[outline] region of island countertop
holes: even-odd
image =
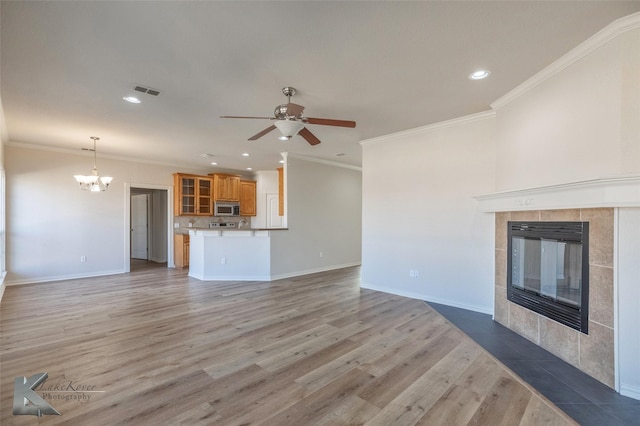
[[[176,234],[188,234],[193,231],[206,231],[221,232],[219,231],[227,232],[232,231],[230,232],[249,231],[277,231],[288,230],[288,228],[238,228],[228,227],[230,228],[224,227],[215,228],[199,227],[193,227],[189,228],[182,228],[173,233]]]

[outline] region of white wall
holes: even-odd
[[[402,295],[488,313],[493,311],[493,278],[494,214],[479,213],[473,196],[494,191],[495,173],[494,142],[495,134],[493,114],[483,114],[445,125],[424,128],[363,142],[363,241],[362,286]],[[410,270],[418,270],[418,277],[410,277]]]
[[[304,160],[288,155],[286,173],[287,231],[271,231],[272,256],[271,273],[276,278],[333,269],[348,266],[359,265],[361,261],[362,176],[360,171],[332,165]]]
[[[621,175],[640,172],[640,82],[640,29],[622,34],[528,91],[497,111],[497,174],[496,183],[498,191],[518,189]]]
[[[4,146],[8,139],[8,135],[6,127],[6,122],[1,97],[0,100],[0,301],[2,298],[6,285],[5,281],[6,275],[6,218],[6,208],[5,185],[6,179],[4,165]]]
[[[98,169],[101,174],[113,176],[113,181],[107,192],[93,193],[81,190],[73,178],[73,174],[85,174],[91,171],[93,160],[90,155],[80,155],[20,147],[12,144],[5,147],[5,160],[7,176],[7,280],[9,284],[14,283],[37,282],[124,272],[128,266],[125,262],[125,219],[129,214],[125,197],[125,181],[132,186],[147,184],[173,186],[172,173],[177,171],[174,167],[129,162],[98,157]],[[80,262],[80,256],[86,256],[87,262]]]

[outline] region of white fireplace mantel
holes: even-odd
[[[546,210],[579,208],[626,207],[640,207],[640,175],[597,179],[561,184],[525,189],[501,192],[473,197],[478,201],[478,209],[483,212],[499,212],[533,210]]]

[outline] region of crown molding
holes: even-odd
[[[348,169],[360,172],[362,172],[362,167],[341,163],[329,160],[321,159],[312,157],[304,156],[305,155],[290,153],[290,152],[284,157],[286,162],[287,157],[312,162],[328,165],[336,167]]]
[[[495,111],[490,110],[482,112],[432,124],[398,132],[378,137],[368,139],[360,141],[360,146],[365,146],[392,141],[394,141],[398,138],[429,133],[439,130],[463,125],[482,120],[494,118],[496,114]]]
[[[622,34],[628,31],[640,28],[640,12],[638,12],[618,19],[607,26],[555,61],[515,88],[492,103],[490,105],[493,110],[498,110],[539,85],[577,62],[583,58]]]
[[[98,158],[134,163],[147,164],[168,167],[181,170],[179,172],[196,174],[219,173],[223,173],[238,174],[244,176],[249,176],[254,174],[241,170],[218,167],[213,168],[207,167],[196,168],[193,164],[178,162],[168,162],[156,161],[143,158],[123,156],[119,155],[105,154],[98,152]],[[5,146],[59,153],[86,157],[93,156],[92,151],[82,151],[78,152],[78,149],[73,149],[56,147],[27,143],[12,141],[4,144]]]
[[[92,151],[80,151],[77,149],[73,149],[56,147],[27,143],[13,141],[5,142],[5,146],[19,148],[61,153],[86,157],[93,156]],[[174,168],[187,169],[190,171],[203,170],[194,168],[193,165],[177,163],[173,163],[156,161],[140,158],[98,153],[98,158],[108,159],[133,163],[149,164],[154,165],[165,166]]]

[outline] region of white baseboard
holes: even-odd
[[[348,263],[344,264],[327,266],[319,268],[289,272],[283,274],[271,275],[271,281],[289,278],[316,273],[346,268],[349,267],[360,266],[361,264],[359,261],[354,263]]]
[[[208,276],[200,274],[197,274],[189,272],[188,276],[202,281],[271,281],[270,276],[227,276],[223,277],[217,276]]]
[[[370,285],[372,284],[361,282],[361,288],[383,292],[396,295],[429,302],[431,302],[481,313],[492,315],[493,313],[492,308],[487,308],[483,306],[463,304],[457,301],[447,299],[443,299],[415,292],[394,289],[382,286]]]
[[[355,263],[328,266],[320,268],[316,268],[307,270],[295,271],[282,274],[267,276],[235,276],[219,277],[221,276],[210,277],[205,275],[189,272],[190,277],[203,281],[272,281],[317,273],[346,268],[347,267],[360,266],[359,262]]]
[[[621,384],[620,387],[620,394],[624,396],[632,398],[638,400],[640,400],[640,386],[629,385]]]
[[[35,278],[8,281],[6,285],[10,286],[51,282],[84,278],[88,278],[126,273],[128,271],[120,270],[101,271],[86,273],[70,274],[66,275],[54,276],[47,276]]]
[[[5,280],[7,273],[8,272],[4,271],[0,273],[0,301],[1,303],[2,299],[6,286]]]

